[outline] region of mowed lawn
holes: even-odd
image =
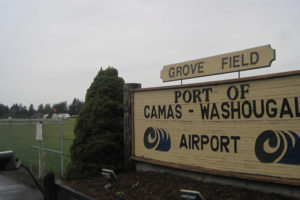
[[[16,156],[22,159],[22,163],[27,166],[32,167],[33,172],[37,173],[38,169],[39,151],[37,147],[39,147],[39,142],[35,139],[36,135],[36,122],[22,121],[16,121],[12,120],[11,122],[5,121],[0,121],[0,151],[13,150]],[[61,135],[62,129],[62,122],[55,122],[46,120],[43,124],[43,144],[44,148],[53,150],[57,152],[62,152],[62,139]],[[73,134],[76,119],[72,118],[63,121],[64,139],[63,138],[64,144],[64,172],[70,161],[70,148],[72,144],[74,137],[74,132]],[[45,172],[54,171],[58,177],[61,175],[61,154],[49,151],[45,151]]]

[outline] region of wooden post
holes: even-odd
[[[125,170],[130,170],[134,169],[134,164],[130,159],[132,152],[132,134],[133,130],[132,123],[133,125],[132,114],[133,107],[132,109],[133,103],[133,95],[131,91],[132,89],[141,88],[141,84],[137,83],[129,83],[124,85],[124,166]]]
[[[39,141],[39,179],[42,179],[44,176],[44,156],[43,145],[43,141]]]
[[[59,199],[57,197],[56,191],[55,178],[55,174],[52,172],[50,172],[45,176],[44,181],[44,188],[45,192],[44,196],[44,200],[55,200]]]

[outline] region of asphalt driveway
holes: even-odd
[[[0,200],[21,200],[19,199],[26,200],[43,200],[43,196],[41,192],[39,190],[35,189],[32,188],[18,181],[8,177],[1,175],[0,176]]]

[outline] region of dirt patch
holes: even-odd
[[[264,193],[251,190],[243,189],[238,188],[226,185],[208,183],[204,183],[199,181],[170,174],[165,174],[150,172],[129,172],[118,174],[118,179],[115,181],[110,181],[103,177],[100,177],[82,180],[65,181],[66,184],[88,196],[101,200],[103,199],[107,200],[114,199],[126,199],[130,200],[147,199],[152,200],[161,199],[165,200],[174,199],[180,199],[179,189],[199,190],[206,200],[299,200],[300,198],[290,198],[276,194]],[[107,189],[104,188],[107,183],[112,183],[111,188]]]

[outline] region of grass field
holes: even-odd
[[[38,161],[39,151],[37,148],[33,148],[30,146],[39,146],[39,142],[35,140],[36,128],[36,122],[22,121],[17,121],[11,120],[11,122],[5,121],[0,121],[0,151],[13,150],[16,156],[22,159],[22,163],[28,166],[32,166],[33,173],[38,171]],[[62,129],[61,122],[44,121],[43,126],[43,144],[44,148],[52,149],[52,150],[60,152],[62,151],[62,147],[61,130]],[[70,148],[72,144],[74,138],[74,134],[73,132],[75,123],[75,119],[64,120],[64,170],[70,161]],[[54,153],[49,151],[45,151],[45,172],[53,171],[60,177],[61,163],[61,158],[60,154]]]

